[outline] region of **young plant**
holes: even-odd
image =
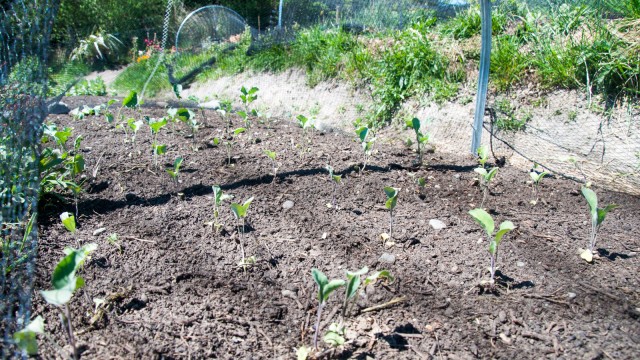
[[[328,205],[332,208],[337,209],[336,200],[336,195],[339,184],[341,183],[342,177],[341,175],[336,175],[332,166],[328,165],[327,164],[326,169],[329,171],[330,179],[333,183],[334,184],[333,189],[332,202]]]
[[[389,237],[392,237],[393,223],[393,211],[397,204],[397,199],[400,189],[401,188],[388,187],[383,188],[387,198],[385,203],[385,207],[390,210]]]
[[[313,121],[305,116],[300,114],[296,118],[298,124],[302,129],[301,143],[300,144],[301,157],[303,157],[307,150],[310,150],[309,145],[311,145],[311,141],[308,135],[308,129],[314,128]]]
[[[495,224],[493,218],[484,210],[480,208],[477,208],[469,211],[469,213],[480,226],[485,230],[489,243],[490,265],[490,279],[488,282],[484,281],[480,285],[487,285],[493,287],[495,283],[495,276],[498,248],[503,238],[507,233],[515,228],[514,224],[510,221],[505,221],[501,223],[499,229],[494,236]]]
[[[532,180],[533,200],[529,201],[532,205],[536,205],[539,199],[538,193],[539,185],[542,180],[549,173],[546,171],[539,172],[537,169],[539,165],[535,164],[534,165],[530,171],[529,174]]]
[[[42,316],[38,316],[34,319],[23,329],[13,334],[13,339],[18,348],[23,352],[23,355],[33,356],[38,354],[38,346],[36,338],[37,334],[44,334],[44,320]]]
[[[355,296],[360,286],[365,287],[370,284],[375,282],[379,279],[386,279],[390,282],[394,282],[394,278],[388,270],[377,271],[365,279],[364,284],[361,280],[361,276],[365,274],[370,270],[366,266],[355,272],[346,271],[347,281],[345,296],[341,316],[341,324],[346,317],[347,310],[349,303]]]
[[[485,168],[485,165],[488,160],[489,156],[489,150],[487,146],[485,145],[481,145],[477,150],[478,160],[477,158],[478,162],[482,168]]]
[[[225,100],[227,101],[220,101],[220,103],[219,108],[215,111],[222,117],[224,122],[225,122],[226,127],[225,128],[225,134],[228,136],[230,132],[230,128],[232,124],[231,117],[227,116],[233,111],[231,101]]]
[[[232,148],[236,143],[235,139],[237,135],[238,135],[246,131],[246,128],[238,128],[233,131],[233,132],[224,142],[224,144],[227,149],[228,161],[228,165],[231,165],[231,160]],[[215,144],[215,140],[214,138],[214,142]]]
[[[140,130],[144,123],[142,120],[135,120],[134,118],[130,118],[127,122],[128,127],[130,128],[132,132],[131,141],[133,146],[135,146],[135,142],[138,130],[139,131]]]
[[[257,116],[258,114],[257,110],[249,110],[249,105],[255,101],[258,97],[257,92],[260,90],[256,87],[253,87],[250,89],[248,91],[244,85],[241,89],[241,93],[240,98],[242,102],[244,107],[244,111],[238,111],[237,114],[242,117],[245,123],[245,127],[250,128],[251,124],[249,116],[252,115]]]
[[[363,162],[363,168],[359,171],[364,171],[373,151],[374,144],[376,139],[375,137],[368,137],[369,133],[372,132],[368,127],[363,126],[356,129],[355,132],[361,144],[364,153]]]
[[[73,358],[77,359],[78,356],[73,331],[71,317],[68,304],[72,297],[74,292],[84,286],[85,283],[82,277],[76,276],[76,272],[81,268],[84,262],[91,252],[97,248],[96,244],[90,243],[77,250],[66,247],[64,251],[66,255],[57,265],[54,270],[52,277],[53,290],[39,291],[46,302],[61,309],[61,315],[62,327],[67,334],[68,339],[73,351]]]
[[[75,217],[71,214],[68,212],[64,212],[60,215],[60,219],[63,225],[70,233],[74,234],[76,230],[76,226]]]
[[[345,281],[340,279],[336,279],[329,281],[325,274],[324,274],[319,270],[313,267],[312,272],[312,276],[319,288],[318,293],[318,300],[319,302],[313,342],[314,348],[317,349],[317,341],[318,335],[320,328],[320,324],[322,311],[331,293],[341,287],[345,285]]]
[[[596,193],[592,190],[586,187],[582,187],[581,192],[583,196],[588,203],[591,221],[591,228],[589,246],[587,250],[581,250],[581,258],[588,262],[592,262],[597,238],[597,233],[607,214],[612,210],[619,206],[615,204],[610,204],[602,208],[598,208],[598,201]]]
[[[423,163],[423,150],[429,140],[429,134],[423,134],[420,130],[421,126],[421,122],[418,118],[414,118],[411,120],[406,120],[406,127],[413,129],[416,137],[417,150],[419,162],[420,167]]]
[[[179,178],[180,168],[183,162],[183,158],[181,157],[177,157],[174,162],[173,164],[173,168],[169,169],[166,170],[177,187],[179,183]]]
[[[495,177],[499,168],[494,167],[489,170],[483,167],[478,167],[473,170],[481,176],[480,180],[480,184],[483,194],[482,202],[480,207],[483,207],[487,197],[490,183]]]
[[[234,203],[231,204],[231,209],[235,216],[237,222],[241,222],[241,230],[242,228],[240,239],[241,255],[241,259],[245,259],[245,254],[243,242],[243,239],[245,231],[245,219],[248,213],[249,207],[254,198],[252,196],[242,204]]]
[[[273,181],[275,182],[276,177],[278,168],[276,159],[277,155],[276,152],[265,149],[264,152],[267,157],[271,160],[273,171]]]
[[[115,246],[118,250],[121,254],[122,252],[122,248],[120,244],[118,242],[118,237],[117,233],[112,233],[106,237],[107,242],[111,245]]]
[[[214,219],[213,226],[215,227],[216,233],[222,226],[222,224],[218,223],[219,214],[219,210],[221,206],[223,201],[232,199],[234,196],[226,194],[222,191],[222,189],[217,185],[212,186],[214,203]]]
[[[167,118],[162,118],[160,119],[149,119],[149,124],[151,132],[153,137],[152,146],[154,164],[157,169],[158,164],[157,161],[158,156],[160,156],[166,153],[166,145],[162,145],[157,143],[157,138],[158,134],[163,127],[167,125]]]

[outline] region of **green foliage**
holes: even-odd
[[[416,137],[417,150],[419,158],[419,166],[423,165],[423,147],[428,143],[429,139],[429,135],[427,132],[426,134],[421,131],[421,123],[418,118],[414,118],[411,120],[406,120],[406,127],[413,129]]]
[[[71,60],[83,60],[91,62],[97,60],[102,60],[109,54],[115,51],[117,47],[124,44],[116,37],[112,34],[102,31],[98,31],[81,40],[77,47],[72,50],[71,56]]]
[[[333,292],[341,287],[345,286],[345,281],[340,279],[336,279],[329,281],[325,274],[319,270],[313,267],[312,272],[312,276],[314,280],[318,286],[318,300],[319,302],[318,311],[315,329],[316,329],[314,336],[314,347],[317,348],[317,338],[319,331],[322,310],[330,295]]]
[[[397,200],[400,189],[392,187],[386,186],[384,190],[386,197],[385,206],[390,212],[389,234],[390,238],[393,234],[393,211],[397,204]]]
[[[180,168],[183,162],[183,158],[181,157],[177,157],[174,161],[172,170],[171,168],[166,170],[169,175],[176,185],[180,182],[179,181]]]
[[[233,203],[231,205],[231,209],[237,220],[238,219],[242,219],[246,217],[247,216],[249,207],[254,198],[250,196],[250,198],[246,200],[243,204]]]
[[[480,166],[484,168],[487,161],[488,161],[489,155],[489,148],[485,145],[481,145],[477,150],[478,159],[477,159]]]
[[[77,270],[80,269],[84,262],[91,252],[97,249],[97,244],[88,244],[77,250],[66,247],[64,251],[66,255],[56,266],[52,275],[52,281],[53,289],[40,292],[44,299],[50,304],[57,306],[64,306],[70,301],[73,294],[76,290],[84,286],[84,279],[76,274]]]
[[[76,229],[76,226],[75,217],[71,214],[67,212],[63,212],[60,216],[60,219],[63,225],[69,232],[74,233],[75,233]]]
[[[99,77],[91,80],[81,80],[68,91],[66,95],[69,96],[103,96],[107,95],[106,83]]]
[[[477,35],[480,35],[482,22],[481,21],[480,7],[476,3],[465,11],[460,12],[457,16],[448,21],[443,27],[443,33],[452,35],[456,39],[467,39]],[[507,16],[497,8],[492,11],[492,34],[495,35],[502,33],[507,25]]]
[[[588,262],[592,262],[592,256],[596,243],[598,230],[605,219],[607,214],[612,210],[619,206],[615,204],[610,204],[602,208],[598,207],[598,201],[597,194],[592,190],[586,187],[582,187],[581,192],[587,202],[589,209],[591,224],[591,235],[588,249],[583,252],[581,256]]]
[[[509,221],[502,222],[498,230],[494,235],[495,226],[493,218],[485,210],[478,208],[471,210],[468,212],[473,218],[483,229],[486,233],[489,241],[489,252],[491,259],[491,266],[490,270],[491,274],[490,285],[495,284],[495,277],[496,263],[498,248],[504,236],[510,231],[516,229],[513,223]]]
[[[42,316],[38,316],[30,322],[25,328],[13,334],[13,339],[20,350],[25,354],[30,356],[37,355],[38,351],[38,346],[36,338],[37,334],[44,334],[44,320]]]
[[[539,164],[534,164],[533,168],[531,169],[529,173],[530,177],[532,180],[532,184],[534,196],[534,198],[531,202],[532,205],[536,205],[538,201],[538,190],[540,183],[545,176],[550,174],[546,171],[539,172],[537,169]]]
[[[356,128],[355,132],[363,150],[363,165],[360,171],[364,171],[373,151],[373,149],[376,139],[374,136],[369,136],[369,134],[374,132],[367,126],[362,126]]]
[[[496,87],[498,91],[504,91],[509,89],[513,86],[518,84],[525,74],[525,72],[529,65],[529,57],[520,51],[520,43],[517,37],[510,35],[502,35],[495,38],[495,45],[492,50],[491,54],[490,73],[490,79]]]

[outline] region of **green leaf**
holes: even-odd
[[[540,183],[541,180],[547,175],[548,175],[548,172],[544,171],[542,173],[538,173],[534,171],[531,171],[529,174],[530,176],[534,182],[536,184]]]
[[[149,124],[150,127],[153,134],[155,134],[159,132],[163,127],[167,125],[167,120],[166,118],[162,118],[160,119],[150,119]]]
[[[483,145],[478,148],[477,153],[480,159],[481,160],[485,162],[488,159],[489,151],[488,147],[485,145]]]
[[[479,208],[475,208],[477,209],[470,210],[469,213],[474,219],[485,231],[490,238],[492,238],[492,235],[495,228],[494,222],[492,218],[485,210]]]
[[[52,305],[57,306],[61,306],[67,304],[70,300],[72,298],[73,292],[71,289],[55,289],[51,290],[40,291],[40,293],[46,302]]]
[[[307,360],[309,356],[311,353],[311,349],[304,346],[301,346],[301,347],[297,349],[296,354],[297,360]]]
[[[76,154],[73,159],[72,176],[75,176],[81,173],[85,170],[85,162],[84,157],[80,154]]]
[[[326,285],[323,290],[323,296],[322,294],[323,301],[321,302],[326,302],[331,293],[336,290],[343,286],[345,286],[345,281],[340,279],[335,279],[330,281],[326,284]]]
[[[515,225],[510,221],[505,221],[500,224],[500,227],[495,236],[495,240],[497,243],[497,245],[499,245],[504,235],[510,231],[515,229]]]
[[[355,131],[358,137],[362,143],[364,143],[369,131],[369,128],[365,127],[361,127],[355,130]]]
[[[418,133],[421,127],[420,120],[417,118],[413,118],[411,122],[412,122],[412,126],[411,126],[413,130],[417,133]]]
[[[180,167],[183,162],[183,158],[181,157],[177,157],[174,161],[173,167],[175,172],[179,172]]]
[[[60,216],[61,221],[64,226],[69,232],[74,233],[76,230],[76,226],[75,217],[68,212],[63,212]]]
[[[583,196],[586,200],[588,204],[591,215],[596,219],[597,219],[598,200],[597,197],[596,193],[592,190],[588,188],[584,187],[582,187],[581,192]]]
[[[421,178],[418,178],[417,183],[420,187],[425,187],[426,185],[426,181],[423,177],[419,177]]]
[[[127,97],[123,100],[123,106],[129,108],[133,108],[137,106],[138,105],[138,101],[137,92],[131,90]]]
[[[247,200],[241,205],[236,203],[232,203],[231,205],[231,209],[234,214],[237,218],[244,218],[247,214],[250,205],[254,198],[252,197]]]
[[[388,199],[385,203],[385,207],[390,210],[392,210],[396,207],[397,203],[397,197],[392,197],[394,198]]]
[[[304,129],[307,127],[308,119],[308,118],[303,115],[298,115],[296,118],[298,121],[301,127]]]
[[[387,186],[387,187],[384,188],[384,191],[388,199],[390,199],[396,197],[398,193],[399,189],[397,188]]]
[[[490,169],[488,173],[485,177],[485,182],[489,183],[490,182],[491,182],[496,175],[497,174],[498,168],[496,167],[494,167]]]
[[[40,334],[44,333],[44,321],[41,315],[34,319],[23,329],[13,334],[13,338],[18,348],[28,355],[36,355],[38,352],[38,346],[36,338],[36,334]]]
[[[341,183],[342,176],[340,175],[333,175],[332,178],[333,181],[339,184],[340,183]]]
[[[239,128],[238,128],[233,131],[233,134],[236,135],[237,135],[246,131],[246,128],[241,128],[243,127]]]
[[[331,324],[329,329],[323,337],[323,341],[331,346],[335,347],[345,344],[345,338],[341,335],[344,333],[343,329],[340,329],[338,325],[334,323],[335,324]]]
[[[84,285],[83,281],[79,282],[76,280],[82,278],[76,278],[75,273],[82,265],[91,252],[98,248],[95,243],[90,243],[77,250],[70,248],[65,248],[65,253],[67,254],[57,265],[52,275],[52,284],[55,289],[71,289],[71,291],[75,291],[78,287]]]
[[[324,273],[316,268],[312,268],[312,276],[317,285],[322,289],[325,287],[328,282],[328,279]]]
[[[356,294],[358,288],[359,288],[361,281],[360,276],[366,274],[368,271],[368,267],[365,266],[361,269],[353,273],[348,271],[346,273],[348,281],[347,284],[346,295],[347,299],[353,298]]]
[[[391,284],[395,279],[391,274],[389,270],[382,270],[377,272],[376,272],[365,279],[363,286],[367,287],[366,286],[372,283],[374,283],[379,279],[387,279]]]
[[[618,207],[618,205],[616,204],[610,204],[603,208],[598,208],[597,211],[597,226],[598,226],[604,221],[607,214],[612,210]]]
[[[192,118],[195,114],[190,110],[185,108],[179,108],[176,113],[178,119],[184,122],[186,122]]]
[[[482,167],[477,167],[479,168],[474,168],[474,172],[480,174],[484,179],[488,173],[486,169]]]
[[[274,161],[276,160],[276,152],[268,150],[265,149],[264,152],[268,157]]]

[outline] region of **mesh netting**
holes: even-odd
[[[1,227],[0,236],[2,247],[0,274],[0,326],[3,336],[2,356],[6,358],[15,355],[10,340],[14,332],[24,326],[29,319],[37,241],[37,227],[33,224],[38,209],[39,181],[39,146],[43,121],[46,115],[45,97],[46,91],[45,74],[50,26],[58,4],[56,0],[17,0],[5,5],[0,13],[0,194],[2,205],[0,216]]]

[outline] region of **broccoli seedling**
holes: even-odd
[[[487,146],[486,145],[482,145],[477,149],[478,161],[478,162],[482,168],[484,168],[489,156],[489,150]]]
[[[277,170],[278,170],[276,158],[277,156],[276,152],[265,149],[264,152],[267,157],[271,160],[273,171],[273,181],[275,182],[276,177],[277,175]]]
[[[593,255],[596,243],[598,231],[606,216],[611,211],[619,206],[616,204],[609,204],[603,208],[599,208],[597,194],[592,190],[586,187],[582,187],[581,192],[583,196],[588,203],[591,221],[591,228],[589,245],[588,249],[581,251],[581,258],[588,262],[593,262]]]
[[[233,133],[225,140],[224,145],[225,145],[227,149],[228,161],[228,165],[231,165],[231,158],[232,148],[235,143],[236,145],[235,138],[236,136],[246,131],[246,128],[238,128],[233,131]]]
[[[219,214],[219,210],[221,206],[223,201],[232,199],[234,197],[231,195],[225,194],[218,185],[214,185],[212,188],[214,196],[214,220],[213,224],[217,232],[221,228],[222,224],[218,223]]]
[[[258,110],[249,110],[249,105],[255,101],[258,97],[257,93],[260,89],[256,87],[252,87],[251,89],[247,90],[245,86],[242,86],[240,98],[244,106],[244,111],[238,111],[237,114],[242,117],[245,123],[245,127],[250,129],[251,125],[249,115],[258,116]]]
[[[179,181],[180,168],[183,162],[183,158],[182,157],[178,157],[174,160],[173,167],[170,169],[165,170],[167,171],[167,172],[170,176],[177,188]]]
[[[166,145],[161,145],[157,143],[157,138],[158,134],[163,127],[167,125],[167,118],[162,118],[160,119],[149,119],[149,124],[150,128],[153,138],[152,142],[152,146],[154,165],[157,169],[158,164],[157,160],[158,156],[160,156],[166,153]]]
[[[423,163],[423,150],[429,140],[429,133],[425,134],[420,131],[421,127],[421,123],[418,118],[414,118],[411,120],[406,120],[406,127],[413,129],[416,137],[417,150],[419,162],[420,167]]]
[[[313,342],[315,348],[317,349],[317,341],[318,335],[320,328],[320,323],[322,311],[331,293],[341,287],[345,285],[345,281],[340,279],[336,279],[329,281],[325,274],[319,270],[313,267],[312,272],[312,276],[319,288],[318,293],[318,300],[319,302]]]
[[[248,213],[249,207],[254,198],[251,197],[242,204],[234,203],[231,204],[231,209],[235,216],[237,222],[241,221],[241,228],[242,230],[240,238],[241,255],[241,259],[245,259],[245,254],[243,242],[243,239],[245,231],[245,219]]]
[[[80,269],[89,254],[98,248],[96,244],[90,243],[77,250],[66,247],[64,251],[66,255],[56,266],[52,275],[53,290],[39,291],[46,302],[61,309],[61,316],[62,326],[65,330],[67,334],[69,342],[73,350],[73,358],[77,360],[77,352],[68,303],[71,299],[74,292],[84,286],[85,283],[83,278],[76,275],[77,270]]]
[[[60,215],[60,219],[63,225],[69,232],[73,234],[76,230],[76,226],[75,217],[71,214],[68,212],[64,212]]]
[[[37,334],[44,334],[44,320],[42,316],[38,316],[34,319],[23,329],[14,333],[13,339],[18,348],[26,355],[30,356],[37,355],[38,351],[38,346],[36,338]]]
[[[130,118],[127,122],[128,127],[132,130],[132,134],[131,138],[132,146],[135,146],[135,142],[137,133],[140,129],[144,123],[142,120],[137,120],[137,122],[134,118]]]
[[[333,183],[334,184],[333,189],[332,202],[329,204],[331,208],[337,209],[336,199],[336,195],[339,183],[340,184],[342,179],[342,175],[336,175],[332,166],[328,165],[327,164],[326,169],[329,171],[330,179]]]
[[[393,211],[397,204],[397,199],[400,189],[401,188],[388,187],[383,188],[387,198],[385,203],[385,207],[390,211],[389,236],[392,237],[393,223]]]
[[[363,165],[360,171],[364,171],[373,151],[373,149],[376,139],[375,137],[368,137],[369,133],[373,131],[367,127],[363,126],[356,129],[355,132],[361,144],[364,154],[363,161]]]
[[[495,226],[493,218],[485,210],[478,208],[471,210],[468,212],[478,224],[485,230],[489,243],[490,265],[490,280],[487,282],[481,282],[482,285],[487,284],[493,287],[495,283],[495,276],[498,248],[503,238],[507,233],[515,228],[514,224],[510,221],[505,221],[501,223],[498,231],[494,234]]]
[[[534,164],[533,168],[531,169],[529,173],[531,180],[532,178],[532,183],[533,199],[529,202],[533,205],[536,205],[539,199],[538,193],[539,185],[542,180],[549,173],[546,171],[539,172],[537,171],[538,165]]]
[[[498,168],[494,167],[489,170],[483,167],[478,167],[473,170],[481,176],[480,180],[480,184],[483,194],[482,202],[480,207],[483,207],[486,200],[489,188],[489,185],[494,178],[497,174]]]

